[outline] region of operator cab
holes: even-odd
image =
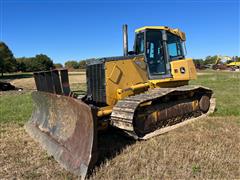
[[[170,62],[175,60],[184,59],[185,57],[185,44],[184,46],[185,38],[185,34],[177,29],[172,29],[165,26],[148,26],[136,30],[134,49],[135,55],[144,54],[147,63],[149,75],[149,79],[155,79],[171,77],[171,71]]]

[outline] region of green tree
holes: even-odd
[[[16,64],[17,66],[16,60],[12,52],[4,42],[0,42],[0,71],[3,77],[3,73],[6,72],[12,72],[16,71]]]
[[[214,56],[207,56],[205,59],[204,63],[205,65],[208,64],[215,64],[217,59],[218,59],[218,56],[216,55]]]
[[[54,63],[54,68],[63,68],[63,65],[60,63],[56,63],[55,65]]]
[[[193,61],[196,67],[196,65],[203,65],[204,64],[204,60],[202,59],[193,59]]]
[[[26,72],[27,66],[26,67],[26,62],[27,58],[23,57],[21,58],[16,58],[17,64],[17,71]]]
[[[76,61],[73,60],[65,62],[65,67],[71,69],[78,69],[79,67],[79,63]]]
[[[34,57],[24,58],[26,57],[18,58],[17,59],[17,67],[18,71],[32,72],[33,71],[42,71],[51,70],[49,69],[54,68],[53,62],[48,56],[43,54],[39,54]]]
[[[79,60],[79,68],[81,69],[85,69],[86,67],[86,61],[85,60],[81,60],[80,62]]]
[[[48,70],[52,68],[53,68],[53,62],[48,56],[43,54],[38,54],[40,55],[36,55],[32,63],[33,63],[33,71],[43,71]]]
[[[35,65],[36,66],[35,64],[34,66],[34,62],[35,58],[33,57],[29,57],[27,58],[23,57],[21,58],[17,58],[18,67],[18,71],[29,72],[30,72],[34,71],[34,67],[36,69]]]

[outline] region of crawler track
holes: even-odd
[[[115,127],[122,129],[130,136],[136,139],[147,139],[154,136],[167,132],[178,127],[186,124],[202,117],[214,111],[215,107],[215,100],[212,96],[212,92],[210,89],[200,86],[192,86],[188,85],[175,88],[159,88],[151,89],[145,93],[131,96],[119,101],[114,107],[111,116],[111,124]],[[144,115],[144,113],[147,115],[154,105],[151,104],[154,104],[163,110],[164,110],[167,117],[162,122],[158,123],[158,127],[155,127],[150,133],[149,131],[143,134],[139,134],[137,130],[137,121],[139,121],[139,117]],[[192,112],[189,106],[196,95],[199,99],[200,98],[205,95],[210,98],[210,106],[205,113],[199,110]]]

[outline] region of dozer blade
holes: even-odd
[[[32,97],[34,102],[34,110],[30,119],[25,125],[25,128],[29,135],[38,141],[47,151],[51,155],[66,169],[75,174],[84,178],[86,175],[88,170],[93,166],[97,159],[97,135],[95,115],[95,110],[91,109],[88,105],[81,101],[70,97],[37,91],[32,93]]]

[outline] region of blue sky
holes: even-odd
[[[122,55],[122,24],[128,24],[129,34],[129,44],[130,50],[133,45],[134,31],[137,28],[148,25],[163,25],[175,28],[179,28],[187,34],[187,41],[188,57],[197,58],[203,58],[209,55],[213,55],[218,54],[231,56],[236,55],[240,56],[240,4],[239,0],[182,0],[178,1],[134,0],[104,1],[82,0],[48,0],[0,0],[0,37],[12,50],[16,57],[29,57],[41,53],[46,54],[56,62],[63,63],[68,60],[79,60],[94,57],[113,56]]]

